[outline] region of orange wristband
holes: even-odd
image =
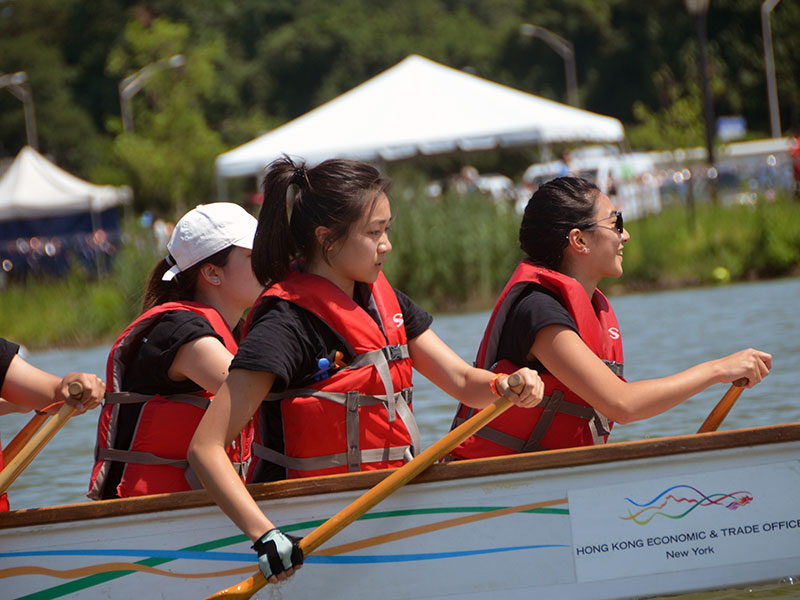
[[[490,387],[493,393],[497,398],[502,397],[502,396],[497,389],[497,379],[503,374],[499,373],[494,375],[490,382]]]

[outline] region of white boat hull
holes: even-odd
[[[391,600],[417,598],[629,598],[777,582],[800,571],[800,425],[783,426],[544,453],[528,456],[463,462],[434,467],[417,482],[398,491],[309,556],[303,569],[287,583],[263,589],[259,597]],[[202,598],[248,577],[257,568],[250,544],[201,491],[184,494],[23,511],[0,516],[0,598]],[[264,511],[285,531],[302,536],[342,509],[382,477],[378,472],[260,485],[253,491]]]

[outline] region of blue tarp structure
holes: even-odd
[[[71,260],[76,259],[92,267],[106,265],[116,249],[119,240],[120,226],[119,207],[130,202],[133,195],[128,187],[101,186],[87,182],[61,169],[27,145],[0,179],[0,267],[7,278],[21,279],[30,271],[54,273],[62,273],[68,270]]]

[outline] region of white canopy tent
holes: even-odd
[[[120,235],[120,222],[118,206],[129,203],[132,198],[131,188],[97,185],[83,180],[61,169],[27,145],[19,153],[12,164],[0,177],[0,260],[2,264],[2,276],[24,277],[27,272],[34,270],[53,273],[66,273],[74,256],[88,265],[93,263],[100,275],[104,264],[108,265]]]
[[[125,186],[121,187],[95,185],[81,179],[58,167],[29,146],[25,146],[9,168],[0,178],[0,221],[51,217],[84,212],[99,213],[114,206],[129,203],[132,198],[131,189]]]
[[[336,98],[274,130],[217,157],[216,168],[220,185],[223,178],[259,174],[269,162],[284,154],[300,157],[313,164],[332,157],[346,157],[364,160],[396,160],[420,154],[432,155],[461,150],[467,151],[536,144],[573,141],[616,142],[624,140],[624,130],[619,120],[544,99],[440,64],[417,55],[411,55],[393,67]]]

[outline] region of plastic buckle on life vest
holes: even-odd
[[[384,354],[388,361],[398,361],[403,359],[402,351],[402,345],[391,345],[383,348]]]

